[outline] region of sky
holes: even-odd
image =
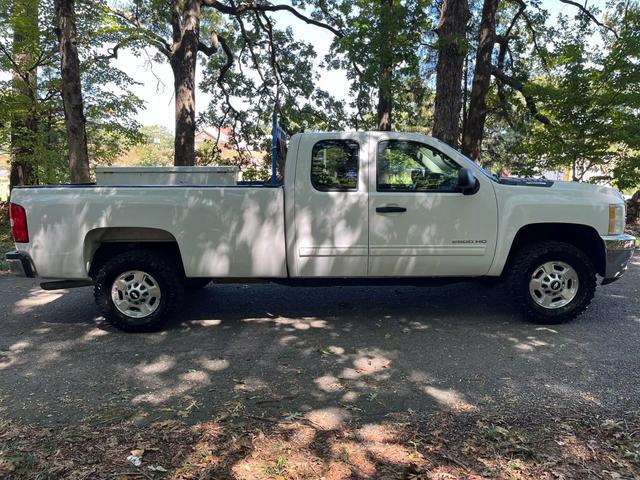
[[[154,52],[150,48],[149,55],[136,56],[129,50],[121,51],[114,65],[128,74],[141,84],[132,89],[134,94],[144,100],[145,109],[138,113],[137,120],[143,125],[160,125],[166,127],[169,131],[174,132],[174,120],[173,79],[171,69],[168,63],[153,63],[148,60]],[[277,12],[272,15],[280,28],[290,25],[297,39],[306,41],[313,45],[318,56],[318,64],[327,53],[330,43],[329,34],[323,29],[308,25],[286,12]],[[332,93],[338,99],[347,100],[349,85],[343,71],[323,71],[319,81],[319,87]],[[542,7],[550,12],[551,18],[555,18],[561,12],[572,15],[578,12],[576,8],[563,4],[557,0],[542,0]],[[211,97],[198,89],[196,93],[196,107],[199,113],[206,109]],[[605,0],[589,0],[587,5],[598,6],[603,10]],[[197,84],[202,80],[202,67],[198,64],[197,73]]]

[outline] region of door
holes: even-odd
[[[296,258],[296,271],[294,275],[300,277],[365,277],[367,273],[368,243],[368,190],[367,179],[368,135],[363,133],[305,135],[305,141],[300,144],[296,166],[294,198],[295,237],[293,251]]]
[[[493,260],[497,231],[497,207],[495,193],[490,179],[476,174],[481,187],[474,195],[464,195],[456,190],[459,169],[471,166],[458,154],[445,154],[437,142],[422,136],[402,137],[392,134],[372,134],[370,149],[371,161],[369,216],[369,276],[378,277],[403,276],[475,276],[487,273]]]

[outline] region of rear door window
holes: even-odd
[[[359,143],[352,140],[324,140],[315,144],[312,151],[311,174],[311,183],[316,190],[323,191],[356,191],[358,186],[359,162]]]

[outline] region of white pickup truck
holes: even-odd
[[[286,159],[284,186],[148,185],[67,185],[14,188],[10,208],[16,250],[5,255],[14,273],[43,279],[42,288],[53,289],[93,284],[95,299],[104,317],[126,332],[156,329],[175,313],[182,296],[212,280],[219,282],[271,281],[295,285],[390,284],[425,284],[480,277],[503,278],[510,296],[534,322],[560,323],[574,318],[586,309],[594,296],[597,274],[605,285],[621,277],[634,250],[635,238],[624,234],[625,208],[622,195],[610,188],[576,183],[495,177],[441,141],[417,134],[377,132],[307,133],[292,136]]]

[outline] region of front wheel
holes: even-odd
[[[172,315],[182,298],[183,292],[182,275],[175,263],[167,260],[157,253],[147,250],[131,250],[117,255],[105,263],[99,270],[95,280],[94,295],[96,303],[104,317],[118,329],[129,332],[140,332],[157,330],[163,326]]]
[[[596,271],[590,258],[581,250],[570,244],[554,241],[546,241],[524,246],[518,251],[510,265],[506,280],[511,297],[529,319],[537,323],[558,324],[572,320],[585,311],[593,299],[596,287]]]

